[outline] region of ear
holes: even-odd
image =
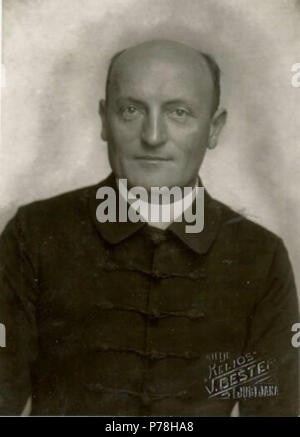
[[[102,125],[101,133],[101,137],[103,141],[107,141],[107,116],[106,101],[102,99],[99,103],[99,114],[101,119]]]
[[[219,109],[213,116],[211,122],[209,137],[208,144],[208,148],[210,149],[214,149],[217,145],[219,137],[220,134],[226,122],[227,118],[227,111],[224,109]]]

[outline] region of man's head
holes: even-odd
[[[111,63],[107,80],[106,99],[100,102],[100,113],[102,121],[102,139],[108,143],[109,160],[116,177],[128,179],[129,186],[143,186],[148,190],[153,186],[193,186],[195,182],[207,148],[216,147],[218,137],[226,119],[226,111],[217,111],[219,100],[219,69],[211,58],[186,45],[171,41],[148,41],[147,42],[125,50],[115,56]]]

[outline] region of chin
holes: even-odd
[[[178,180],[178,174],[173,168],[171,172],[170,169],[163,168],[147,170],[146,168],[137,168],[135,165],[135,168],[123,168],[119,173],[118,177],[120,178],[127,179],[128,183],[128,188],[133,187],[144,187],[147,191],[151,191],[151,187],[159,187],[166,186],[170,188],[174,186],[182,186],[185,181]]]
[[[160,177],[156,177],[144,175],[140,177],[128,178],[128,185],[131,186],[139,186],[143,187],[148,191],[150,191],[152,187],[161,187],[166,186],[170,188],[174,186],[180,186],[180,183],[171,180],[164,177],[158,178]]]

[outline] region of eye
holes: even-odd
[[[120,112],[121,112],[122,117],[127,120],[130,120],[136,118],[139,114],[138,108],[133,105],[128,105],[123,107],[122,107]]]
[[[169,112],[170,117],[176,120],[181,121],[185,121],[189,114],[189,113],[186,109],[182,108],[175,108]]]

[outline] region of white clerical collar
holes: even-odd
[[[197,192],[196,187],[199,186],[199,180],[197,179],[196,183],[192,190],[189,190],[188,194],[184,198],[177,201],[171,204],[155,204],[147,202],[140,200],[139,204],[139,208],[135,208],[135,203],[130,201],[128,198],[128,192],[126,184],[124,184],[122,178],[116,181],[119,188],[120,194],[125,201],[130,203],[132,207],[136,210],[143,220],[143,221],[148,222],[152,226],[164,230],[174,221],[180,217],[192,204],[196,196]],[[150,209],[155,212],[155,217],[165,217],[164,210],[171,212],[169,221],[151,221],[149,211]]]

